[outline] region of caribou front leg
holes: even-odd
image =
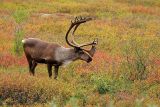
[[[51,78],[52,74],[52,65],[51,64],[47,64],[48,72],[49,77]]]
[[[57,65],[56,65],[54,70],[55,76],[54,74],[54,79],[57,79],[59,66]]]

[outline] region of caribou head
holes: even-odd
[[[79,25],[88,21],[92,20],[92,18],[88,17],[84,18],[86,17],[76,17],[75,19],[71,21],[71,24],[66,34],[66,37],[65,37],[67,44],[75,49],[75,51],[79,57],[79,59],[83,60],[87,62],[91,62],[92,60],[92,58],[96,50],[96,47],[94,47],[98,44],[98,40],[97,38],[95,39],[91,42],[86,43],[82,44],[77,44],[79,43],[75,42],[74,38],[74,34],[77,29],[79,26]],[[72,29],[73,29],[72,34],[71,32],[72,39],[70,42],[68,39],[69,34]],[[87,46],[91,46],[93,47],[89,50],[84,49],[84,47],[85,47]]]

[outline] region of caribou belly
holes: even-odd
[[[63,62],[62,65],[64,67],[65,67],[72,62],[71,60],[67,60]]]

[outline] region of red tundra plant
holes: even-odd
[[[134,13],[143,13],[148,14],[155,15],[159,16],[160,15],[158,11],[156,10],[158,9],[152,8],[141,6],[132,6],[130,9],[131,12]]]
[[[103,70],[107,69],[114,63],[116,66],[119,62],[120,64],[121,58],[117,56],[113,56],[115,57],[109,55],[105,52],[101,51],[97,51],[94,56],[93,59],[93,61],[91,63],[87,64],[88,63],[84,63],[76,69],[78,70],[76,71],[81,72],[86,72],[84,73],[89,72],[96,72],[100,70],[100,69]]]
[[[16,61],[17,65],[22,66],[28,66],[26,57],[25,56],[24,54],[22,57],[18,58],[18,59],[17,63]]]
[[[4,54],[0,56],[0,66],[6,67],[14,65],[16,61],[14,56],[13,56],[9,54]]]
[[[147,85],[148,84],[160,83],[160,70],[156,70],[158,71],[150,72],[148,75],[148,77],[146,81],[147,81]]]
[[[21,66],[26,66],[27,64],[27,63],[26,59],[24,55],[21,57],[17,57],[13,55],[9,54],[3,54],[1,55],[0,56],[0,66],[6,67],[13,66],[18,66],[16,65]]]

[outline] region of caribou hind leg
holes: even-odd
[[[29,67],[29,73],[32,74],[32,71],[31,73],[32,69],[31,71],[32,67],[32,59],[29,55],[25,54],[26,56]]]
[[[27,61],[29,66],[29,71],[30,75],[34,75],[35,73],[35,68],[37,65],[37,64],[30,56],[26,54]]]
[[[32,63],[31,72],[34,77],[35,71],[35,69],[37,65],[37,61],[36,63],[33,59]]]

